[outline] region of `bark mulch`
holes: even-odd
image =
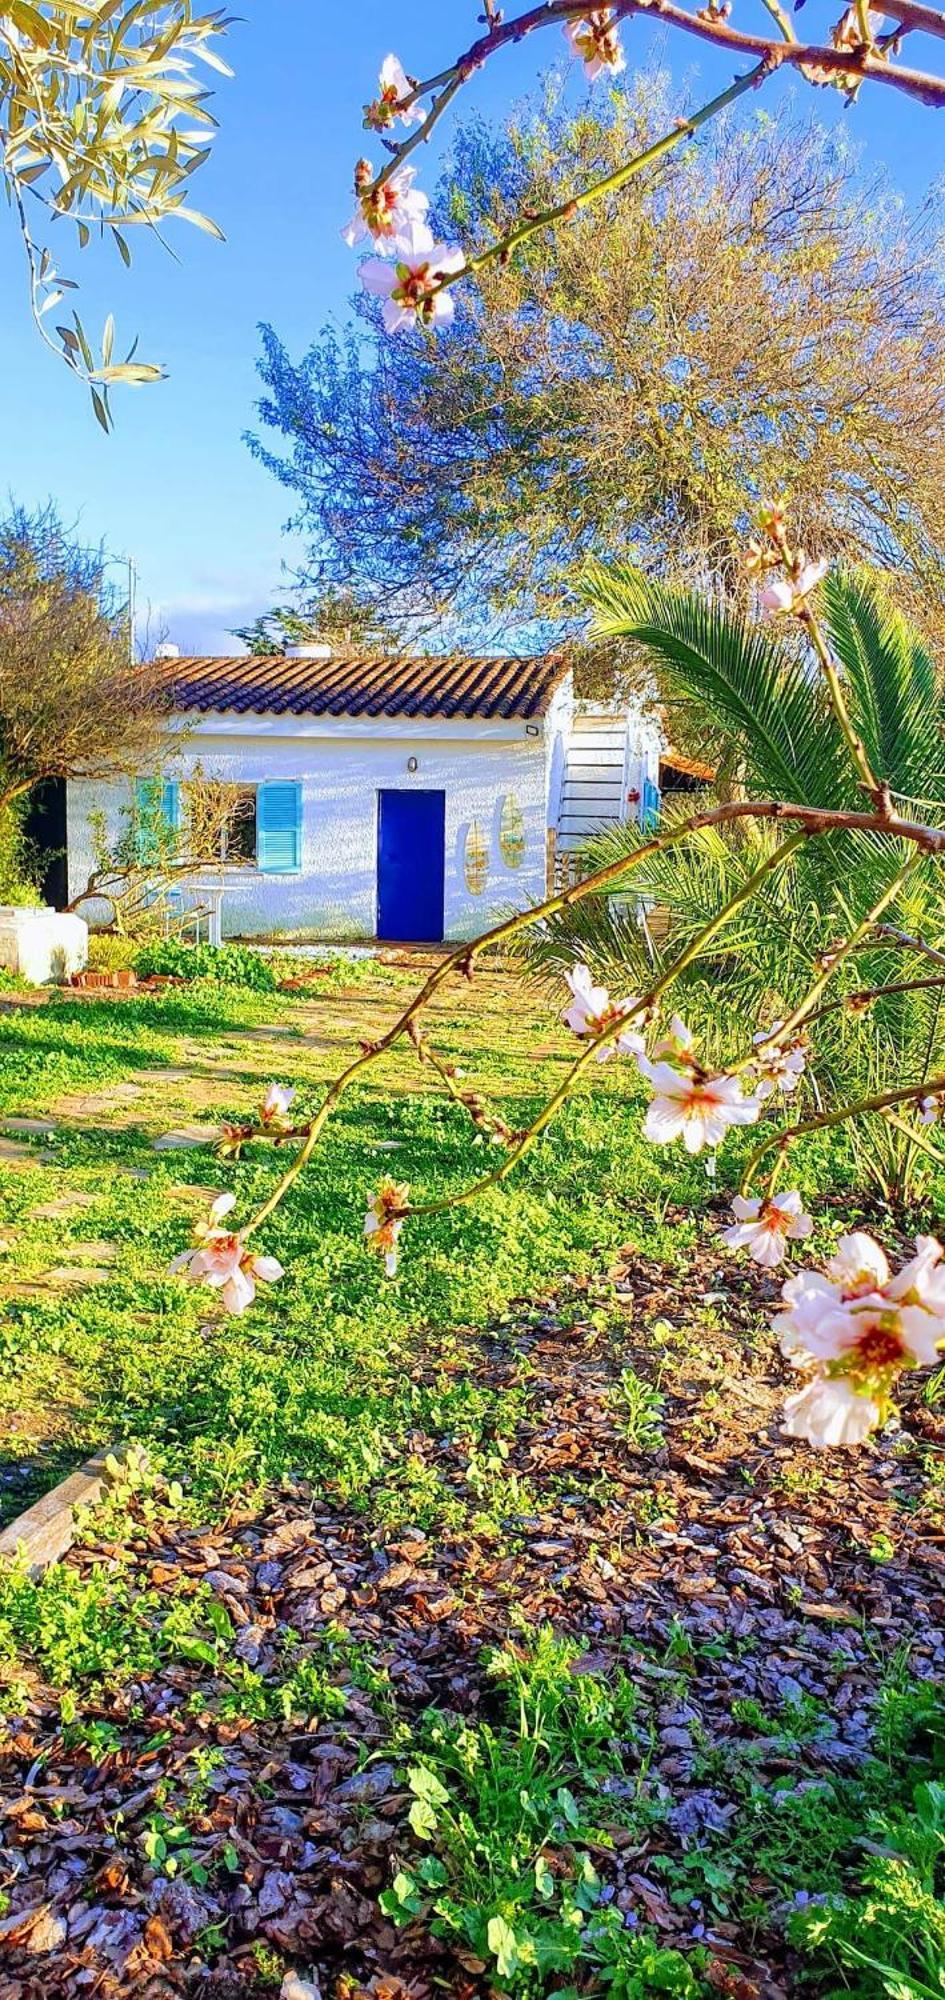
[[[501,1476],[540,1504],[507,1522],[505,1532],[394,1530],[299,1481],[207,1528],[141,1521],[133,1561],[142,1588],[203,1581],[230,1614],[238,1657],[264,1677],[278,1675],[286,1626],[307,1646],[340,1627],[359,1656],[386,1673],[402,1719],[434,1706],[472,1717],[496,1712],[483,1650],[546,1623],[584,1649],[580,1669],[605,1673],[617,1659],[637,1678],[650,1735],[648,1783],[667,1811],[642,1844],[619,1844],[603,1865],[616,1905],[678,1946],[709,1939],[718,1989],[742,2000],[778,2000],[796,1985],[776,1921],[747,1936],[692,1897],[681,1908],[658,1856],[690,1856],[736,1812],[717,1759],[706,1777],[706,1746],[723,1753],[739,1737],[732,1702],[755,1699],[767,1712],[821,1700],[829,1719],[787,1757],[776,1732],[753,1768],[761,1783],[855,1774],[871,1742],[871,1710],[885,1663],[907,1647],[914,1676],[940,1678],[945,1668],[945,1536],[923,1505],[920,1447],[945,1445],[945,1421],[916,1398],[908,1415],[909,1449],[895,1435],[860,1453],[816,1456],[777,1435],[785,1380],[760,1316],[772,1289],[704,1251],[674,1277],[634,1253],[615,1272],[617,1298],[601,1316],[588,1298],[570,1326],[553,1300],[543,1317],[467,1343],[464,1366],[527,1388],[527,1403]],[[410,1842],[403,1768],[389,1751],[390,1721],[367,1681],[338,1668],[344,1713],[282,1723],[218,1715],[222,1679],[197,1659],[81,1705],[84,1718],[116,1725],[120,1740],[97,1761],[63,1734],[58,1697],[38,1684],[4,1745],[0,1869],[11,1903],[0,1923],[0,2000],[136,1994],[147,2000],[199,1994],[218,2000],[279,1989],[280,1968],[295,1968],[298,1995],[370,1992],[381,2000],[485,1991],[486,1977],[419,1925],[397,1931],[376,1900]],[[146,1859],[140,1835],[198,1747],[222,1750],[191,1828],[190,1869],[172,1879]],[[654,1352],[662,1352],[663,1441],[644,1453],[628,1445],[620,1372],[633,1363],[654,1382]],[[412,1449],[449,1478],[471,1521],[468,1449],[418,1434]],[[112,1546],[90,1541],[68,1559],[82,1574],[116,1556]],[[705,1330],[714,1313],[724,1316],[725,1338]],[[277,1966],[272,1987],[258,1983],[265,1964]]]

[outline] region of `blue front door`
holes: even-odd
[[[445,792],[437,791],[384,789],[378,792],[377,938],[393,941],[439,942],[444,936],[445,827]]]

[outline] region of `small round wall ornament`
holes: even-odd
[[[473,895],[481,895],[485,889],[488,872],[488,849],[479,820],[473,819],[470,823],[466,835],[464,855],[464,867],[465,881],[468,892]]]
[[[501,812],[499,837],[501,854],[506,867],[511,870],[517,870],[522,864],[525,852],[525,827],[522,812],[517,800],[512,793],[505,797]]]

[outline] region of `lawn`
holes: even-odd
[[[8,1517],[94,1447],[137,1439],[150,1458],[85,1525],[73,1554],[39,1583],[13,1570],[0,1587],[6,1821],[0,1881],[13,1994],[271,1994],[322,1995],[456,1993],[779,1996],[940,1992],[945,1936],[939,1876],[945,1814],[943,1586],[945,1426],[934,1387],[908,1395],[904,1424],[852,1459],[786,1443],[776,1429],[786,1379],[768,1327],[777,1289],[714,1245],[740,1157],[737,1139],[711,1182],[702,1165],[642,1145],[642,1097],[628,1065],[600,1069],[509,1186],[449,1215],[410,1225],[397,1278],[385,1282],[361,1232],[368,1194],[386,1172],[427,1197],[464,1184],[489,1160],[489,1146],[414,1060],[393,1057],[345,1100],[320,1155],[265,1231],[287,1274],[241,1322],[220,1317],[211,1296],[167,1275],[214,1191],[233,1186],[245,1213],[281,1171],[279,1153],[252,1147],[234,1167],[211,1149],[221,1119],[245,1116],[270,1080],[293,1083],[306,1107],[358,1041],[388,1024],[417,972],[363,963],[338,967],[316,991],[271,996],[201,984],[146,998],[8,1006],[0,1016],[0,1128],[8,1134],[0,1223],[0,1419]],[[432,1039],[518,1125],[560,1079],[570,1046],[549,1008],[498,967],[440,996],[429,1015]],[[799,1184],[819,1194],[820,1247],[870,1209],[848,1193],[849,1158],[837,1140],[798,1159]],[[855,1960],[857,1952],[899,1970],[900,1988]],[[911,1218],[883,1218],[894,1240]]]

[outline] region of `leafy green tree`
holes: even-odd
[[[945,605],[945,505],[940,470],[945,431],[945,317],[934,208],[906,217],[881,172],[863,173],[847,143],[792,108],[722,121],[556,232],[546,230],[457,290],[454,320],[433,339],[380,331],[375,301],[358,298],[359,323],[346,335],[328,326],[298,362],[269,328],[263,335],[263,427],[251,447],[297,499],[315,573],[383,597],[408,625],[452,623],[496,637],[537,618],[558,629],[581,615],[569,579],[581,555],[631,555],[652,573],[741,589],[739,550],[759,499],[782,498],[799,537],[814,553],[850,560],[868,549],[874,561],[906,569],[928,618]],[[435,204],[437,232],[477,248],[564,188],[614,166],[669,125],[678,106],[666,73],[651,68],[572,115],[550,86],[547,108],[498,130],[474,122],[460,130]]]
[[[291,645],[327,641],[341,649],[376,645],[391,637],[391,627],[383,609],[355,590],[325,585],[310,593],[301,593],[296,603],[277,605],[255,619],[251,625],[235,629],[234,633],[253,654],[265,655],[283,652]]]

